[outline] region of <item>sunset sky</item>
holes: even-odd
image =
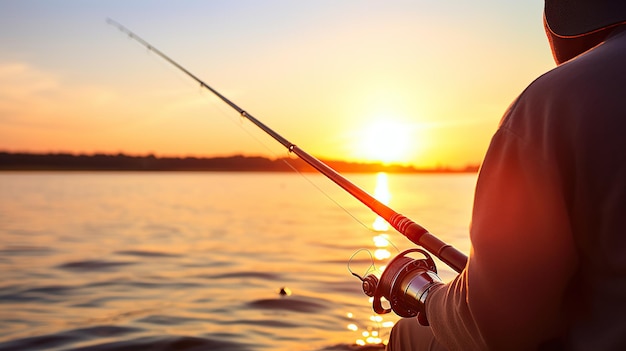
[[[395,0],[300,0],[116,1],[54,1],[0,0],[0,151],[153,154],[160,156],[204,156],[241,154],[283,157],[288,152],[182,73],[105,22],[108,17],[125,25],[290,141],[317,157],[355,161],[397,162],[422,167],[445,165],[455,167],[479,163],[506,107],[534,78],[554,66],[542,25],[542,1],[496,0],[399,1]]]

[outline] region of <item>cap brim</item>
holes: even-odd
[[[581,0],[545,0],[544,16],[549,29],[558,36],[563,37],[575,37],[583,35],[608,27],[626,22],[626,1],[596,0],[597,1],[589,0],[585,1]]]

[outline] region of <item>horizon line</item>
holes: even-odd
[[[284,171],[274,163],[287,160],[294,162],[305,172],[310,166],[303,160],[297,157],[292,158],[288,156],[274,158],[258,155],[247,155],[239,153],[229,155],[201,156],[158,156],[153,153],[140,155],[121,152],[113,153],[96,152],[90,153],[81,152],[77,153],[67,152],[32,152],[0,150],[0,154],[5,160],[0,159],[0,170],[129,170],[162,171],[173,170],[210,170],[224,171],[228,170],[247,171],[269,170],[274,171]],[[368,172],[396,172],[401,173],[424,172],[477,172],[481,164],[470,164],[460,167],[453,167],[446,165],[438,165],[434,167],[420,167],[398,163],[387,163],[379,161],[351,161],[339,159],[319,159],[331,167],[344,172],[355,172],[359,171]],[[98,158],[107,159],[107,163],[95,162]],[[89,159],[90,163],[79,163],[79,159]],[[126,163],[112,162],[116,158],[120,160],[125,159]],[[59,160],[58,157],[68,157],[72,159]],[[128,161],[144,161],[139,163],[128,163]],[[262,165],[258,161],[266,161]],[[179,163],[172,164],[175,160]]]

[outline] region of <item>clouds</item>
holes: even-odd
[[[126,104],[123,96],[116,88],[82,81],[72,81],[61,75],[24,63],[0,63],[0,149],[24,151],[86,151],[109,150],[118,138],[115,134],[119,123],[125,116],[121,112]],[[123,149],[116,145],[113,149]]]
[[[40,71],[24,63],[16,62],[12,63],[0,63],[0,120],[3,124],[3,129],[12,126],[23,126],[27,125],[32,127],[37,125],[43,110],[54,110],[58,108],[57,104],[59,91],[59,83],[58,79],[54,74]]]
[[[223,106],[213,96],[194,87],[186,88],[186,84],[173,85],[166,79],[155,89],[138,89],[134,86],[110,85],[106,82],[93,82],[78,80],[22,62],[0,63],[0,150],[21,151],[89,153],[98,152],[123,152],[137,154],[158,153],[162,155],[204,155],[212,153],[230,154],[222,149],[228,146],[237,123],[233,126],[232,114],[226,118],[215,116],[227,114],[232,111],[218,108]],[[236,148],[246,144],[250,150],[249,140],[243,143],[239,142]],[[222,133],[226,124],[228,132]],[[175,81],[180,77],[170,78]]]
[[[116,98],[115,90],[84,84],[78,84],[65,81],[58,74],[40,69],[25,63],[13,62],[15,63],[0,63],[0,118],[5,128],[9,125],[27,125],[33,128],[81,128],[80,119],[76,119],[76,115],[98,115],[98,109],[105,107]]]

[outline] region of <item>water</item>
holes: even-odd
[[[347,272],[349,258],[360,249],[376,250],[374,239],[386,233],[370,229],[376,216],[319,175],[248,173],[126,173],[0,172],[0,350],[359,350],[355,343],[375,343],[388,337],[390,323],[397,319],[393,315],[373,316],[371,305],[360,289],[360,282]],[[475,175],[389,175],[390,207],[420,223],[448,243],[467,253],[469,248],[467,237]],[[348,175],[350,179],[372,194],[376,187],[377,175]],[[350,267],[362,275],[370,263],[366,252],[359,252]],[[389,232],[387,239],[401,251],[414,246],[398,233]],[[440,273],[445,281],[455,275],[440,262]],[[284,286],[293,293],[282,297],[278,291]]]

